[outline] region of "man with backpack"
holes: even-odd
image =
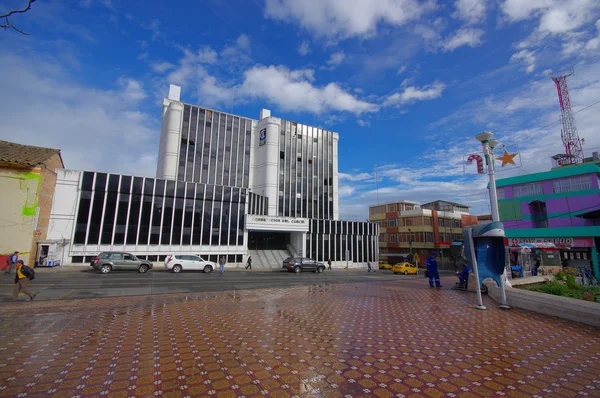
[[[14,301],[18,301],[18,297],[19,293],[23,293],[29,296],[30,300],[34,300],[37,294],[34,294],[30,292],[28,287],[29,281],[35,279],[35,271],[31,268],[25,265],[21,259],[16,262],[15,284],[13,290],[12,297]]]

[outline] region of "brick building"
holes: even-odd
[[[421,205],[417,202],[403,200],[369,207],[369,220],[380,225],[379,254],[381,260],[385,260],[392,264],[402,260],[409,254],[420,264],[424,266],[427,256],[433,251],[439,252],[442,261],[450,261],[449,250],[451,242],[462,241],[462,227],[477,224],[477,217],[469,214],[469,207],[458,203],[443,201],[435,201]],[[414,256],[415,252],[419,256]]]
[[[56,180],[56,169],[65,167],[59,150],[18,144],[0,140],[0,194],[2,198],[2,206],[0,206],[0,267],[5,267],[6,257],[16,251],[20,252],[20,258],[28,264],[34,264],[38,250],[38,242],[44,242],[47,235]],[[50,247],[46,247],[45,257],[51,257]]]

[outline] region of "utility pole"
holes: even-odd
[[[374,165],[375,178],[376,182],[376,187],[377,203],[379,206],[378,186],[378,176],[377,165]]]

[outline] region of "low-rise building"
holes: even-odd
[[[19,144],[0,140],[0,191],[2,207],[0,205],[0,266],[4,266],[6,262],[6,257],[19,250],[19,258],[32,265],[40,258],[44,261],[52,256],[49,245],[43,245],[47,236],[52,203],[56,180],[56,170],[64,166],[60,150]]]
[[[594,272],[596,276],[600,275],[598,268],[598,255],[597,248],[600,242],[600,162],[595,155],[592,161],[580,164],[556,167],[549,171],[497,180],[497,188],[500,219],[504,225],[506,233],[506,245],[511,253],[519,253],[524,246],[534,250],[539,249],[539,254],[543,256],[550,250],[560,255],[558,265],[587,269]],[[520,261],[516,254],[511,258],[513,263]],[[528,264],[519,264],[526,268]]]
[[[379,253],[380,259],[393,263],[400,261],[409,256],[420,265],[424,265],[427,257],[431,252],[435,251],[439,253],[441,262],[450,260],[450,246],[452,242],[462,241],[462,230],[464,226],[477,224],[477,217],[469,214],[469,207],[461,204],[447,201],[435,201],[421,205],[417,202],[402,200],[369,207],[369,220],[380,225]]]

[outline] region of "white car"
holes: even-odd
[[[168,269],[173,271],[174,273],[178,273],[184,270],[199,270],[208,273],[212,272],[216,268],[216,264],[213,262],[204,260],[202,257],[194,255],[169,255],[165,260],[164,266]]]

